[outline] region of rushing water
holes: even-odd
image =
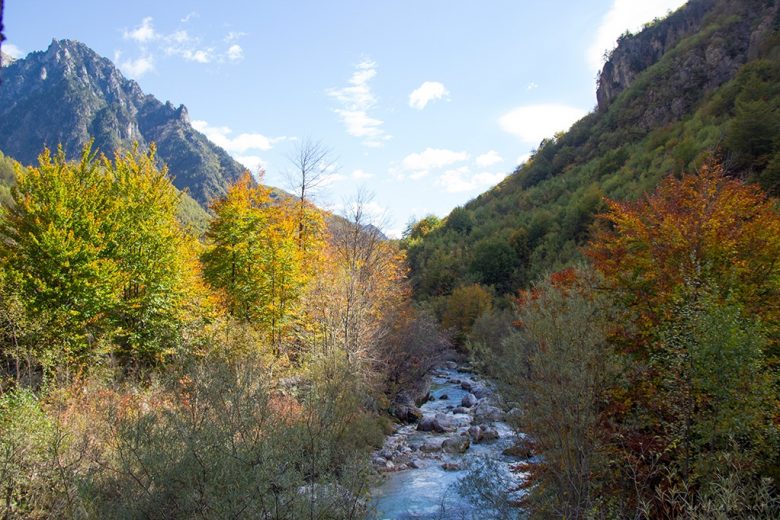
[[[502,453],[513,443],[513,431],[502,419],[502,414],[494,405],[498,404],[495,395],[488,385],[470,373],[453,368],[437,370],[433,376],[431,391],[432,399],[420,406],[424,416],[420,423],[429,422],[436,416],[447,428],[438,428],[447,432],[419,431],[416,425],[403,425],[387,438],[383,448],[375,455],[374,463],[384,474],[384,480],[374,491],[374,505],[379,519],[492,518],[485,510],[485,505],[469,500],[469,490],[473,483],[469,477],[482,465],[498,473],[505,486],[517,482],[518,476],[509,474],[509,465],[519,461]],[[448,453],[439,447],[448,438],[450,443],[469,439],[470,444],[464,453]],[[475,405],[457,411],[466,395],[474,396],[473,392],[481,397]],[[497,439],[484,440],[474,427],[482,428],[487,437],[498,435]]]

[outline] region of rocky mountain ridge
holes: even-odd
[[[644,103],[652,108],[644,111],[636,121],[643,129],[651,129],[677,119],[688,113],[704,92],[709,92],[733,78],[737,70],[748,61],[756,58],[767,35],[776,27],[779,7],[778,2],[748,1],[725,3],[714,0],[692,0],[666,18],[650,24],[637,34],[626,34],[619,39],[617,47],[611,52],[599,75],[596,95],[599,112],[605,112],[621,93],[633,85],[644,72],[659,62],[665,56],[669,56],[659,88],[648,87]],[[695,41],[694,35],[706,40],[705,44]]]
[[[60,143],[68,157],[77,157],[88,140],[94,138],[94,147],[109,155],[120,149],[127,149],[137,142],[143,149],[156,142],[158,157],[167,165],[177,187],[188,192],[199,202],[204,205],[213,197],[224,193],[225,186],[239,177],[245,168],[191,126],[186,107],[161,102],[151,95],[145,94],[135,81],[125,78],[109,59],[100,56],[84,44],[71,40],[54,40],[46,51],[32,53],[3,67],[0,73],[0,150],[24,164],[33,164],[44,146],[55,147]]]

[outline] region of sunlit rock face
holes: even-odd
[[[599,73],[597,95],[598,110],[604,112],[627,89],[642,78],[642,73],[657,65],[665,70],[655,71],[656,81],[645,89],[642,105],[647,108],[636,115],[634,125],[644,129],[651,129],[677,119],[686,114],[702,95],[729,81],[735,74],[739,67],[755,56],[771,30],[780,4],[773,5],[767,4],[761,9],[754,9],[745,1],[727,2],[715,0],[693,0],[664,20],[650,25],[635,35],[622,36]],[[704,38],[700,32],[705,26],[716,28]],[[668,53],[669,57],[663,64],[659,63]],[[720,22],[713,25],[712,20]]]

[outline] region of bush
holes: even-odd
[[[66,450],[65,441],[54,420],[45,412],[36,396],[31,391],[20,389],[0,395],[0,476],[2,499],[0,503],[0,518],[47,518],[64,516],[71,517],[75,515],[75,492],[69,468],[62,459],[62,452]]]
[[[172,377],[155,407],[134,406],[127,410],[119,410],[109,423],[115,423],[110,442],[113,452],[107,469],[94,476],[88,492],[94,499],[96,516],[103,518],[214,518],[239,517],[270,518],[303,518],[314,514],[318,518],[358,518],[363,512],[362,496],[367,492],[367,469],[358,461],[367,435],[355,402],[361,394],[347,384],[350,379],[342,360],[330,360],[300,389],[300,401],[273,389],[267,372],[249,357],[239,362],[204,361]]]

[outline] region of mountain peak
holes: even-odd
[[[55,147],[61,143],[69,159],[78,157],[85,143],[93,137],[96,149],[109,155],[138,143],[143,149],[156,142],[159,158],[166,163],[177,187],[191,192],[193,197],[204,205],[212,197],[222,194],[227,184],[239,178],[245,169],[224,151],[192,128],[186,106],[164,103],[144,93],[135,81],[125,78],[112,62],[79,41],[66,39],[53,39],[47,50],[30,53],[26,58],[14,61],[0,71],[3,86],[0,90],[0,151],[26,164],[34,163],[44,146]]]

